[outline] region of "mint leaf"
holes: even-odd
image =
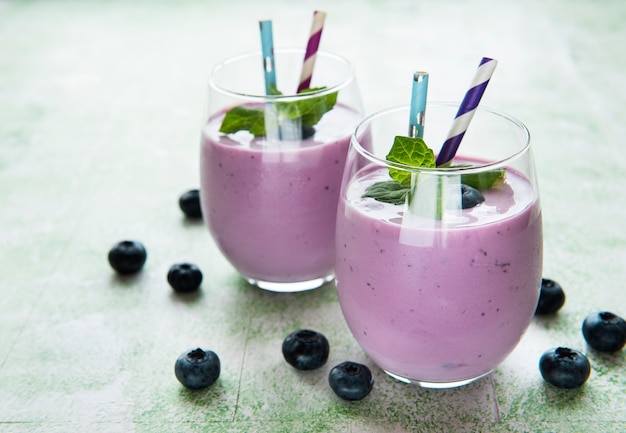
[[[277,111],[278,119],[287,119],[287,121],[300,120],[302,127],[311,127],[317,124],[325,113],[332,110],[337,100],[338,92],[335,92],[317,97],[289,102],[279,102],[274,105]],[[225,133],[233,133],[242,130],[246,130],[257,136],[262,136],[266,135],[265,124],[265,113],[263,108],[252,108],[244,106],[237,106],[227,112],[221,126],[219,131]],[[317,88],[305,89],[300,93],[308,93],[322,90],[326,87],[319,87]],[[270,95],[282,95],[282,93],[273,85],[270,90]]]
[[[282,91],[281,93],[280,90],[278,90],[275,84],[270,84],[269,93],[271,95],[282,95]]]
[[[391,149],[386,158],[389,162],[395,162],[414,167],[424,167],[435,168],[435,161],[434,152],[426,145],[423,139],[403,136],[396,136]],[[389,168],[390,177],[405,186],[410,186],[411,182],[411,173],[406,171]]]
[[[246,130],[256,136],[261,136],[265,135],[265,130],[264,111],[260,108],[252,108],[244,106],[237,106],[227,112],[218,131],[225,133],[234,133],[241,130]]]
[[[378,201],[396,205],[407,203],[407,196],[410,205],[414,191],[410,190],[418,185],[411,185],[411,172],[389,168],[389,175],[393,180],[374,183],[368,187],[362,197],[372,198]],[[435,168],[436,164],[433,151],[429,148],[421,138],[417,138],[401,136],[395,136],[393,145],[386,158],[388,161],[395,162],[414,167]],[[486,172],[461,174],[460,182],[479,190],[483,190],[491,188],[501,179],[505,177],[505,169],[495,169]],[[418,213],[430,215],[437,219],[443,218],[444,196],[443,178],[438,178],[438,183],[428,188],[436,188],[437,199],[433,208],[426,206],[419,206]],[[468,163],[450,168],[471,167]],[[421,184],[420,189],[428,186]]]
[[[500,179],[504,178],[505,173],[505,169],[501,168],[500,169],[496,169],[485,172],[475,173],[469,173],[461,175],[461,183],[468,185],[479,190],[485,190],[493,187],[496,182]]]
[[[396,205],[403,204],[405,203],[407,195],[410,191],[410,187],[404,186],[398,182],[393,180],[391,181],[385,181],[374,183],[368,187],[362,197],[364,198],[368,197],[383,202]]]
[[[286,111],[287,118],[302,118],[302,126],[311,126],[315,125],[320,121],[324,114],[332,109],[336,103],[338,94],[338,92],[334,92],[314,98],[295,101],[287,104],[289,105]],[[300,92],[302,93],[308,93],[322,90],[326,87],[319,87],[317,88],[306,89]]]

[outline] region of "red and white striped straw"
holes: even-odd
[[[298,94],[303,90],[309,88],[318,49],[321,38],[326,13],[322,11],[314,11],[312,26],[305,53],[302,70],[297,91]]]
[[[473,117],[476,110],[498,62],[492,58],[483,57],[476,72],[469,89],[466,93],[463,100],[460,105],[448,135],[436,159],[436,166],[438,167],[450,165],[453,158]]]

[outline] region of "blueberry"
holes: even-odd
[[[301,127],[302,133],[302,135],[301,139],[303,140],[312,137],[315,133],[316,132],[314,127],[309,125],[302,125],[302,129]]]
[[[373,377],[369,368],[362,364],[350,361],[346,361],[333,367],[330,372],[328,378],[330,386],[337,396],[345,400],[360,400],[366,397],[371,391],[373,387],[374,381]]]
[[[176,361],[175,366],[175,374],[177,379],[186,387],[192,389],[198,389],[207,387],[213,384],[218,378],[220,374],[221,365],[219,357],[213,351],[197,348],[186,352],[180,355]]]
[[[285,338],[282,344],[282,352],[285,359],[292,366],[299,370],[311,370],[319,368],[327,361],[329,354],[329,344],[327,338],[322,334],[314,330],[302,329],[293,332]]]
[[[192,218],[201,218],[202,214],[200,202],[200,195],[198,189],[192,189],[182,194],[179,198],[179,207],[187,217]]]
[[[541,374],[545,381],[559,388],[575,388],[580,386],[586,382],[590,374],[591,368],[588,359],[580,352],[576,350],[563,347],[557,347],[544,352],[539,361],[539,367]]]
[[[466,209],[474,207],[484,202],[485,199],[482,193],[477,189],[465,184],[461,184],[461,203],[462,209]]]
[[[131,240],[125,240],[115,244],[110,250],[108,254],[108,260],[113,269],[122,274],[130,274],[138,272],[144,265],[147,257],[147,253],[143,244],[139,242]]]
[[[626,343],[626,321],[622,318],[610,312],[599,312],[591,314],[584,319],[582,326],[582,332],[587,344],[598,351],[607,352],[613,352],[621,350]]]
[[[167,279],[170,285],[176,292],[183,293],[188,293],[198,289],[203,279],[203,275],[200,269],[195,265],[191,263],[178,263],[171,266],[167,275]]]
[[[535,315],[546,315],[555,313],[565,304],[565,294],[560,284],[550,279],[542,278],[538,303],[536,308]]]

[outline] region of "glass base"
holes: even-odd
[[[466,385],[473,382],[478,380],[490,374],[491,371],[473,378],[465,379],[456,381],[446,382],[431,382],[422,380],[406,378],[395,374],[385,370],[382,370],[388,375],[399,381],[409,384],[418,386],[423,388],[436,389],[443,389],[454,388]]]
[[[249,284],[253,285],[267,291],[288,293],[291,292],[298,292],[316,289],[334,280],[334,274],[332,274],[327,276],[305,281],[285,282],[275,282],[259,280],[258,279],[246,278]]]

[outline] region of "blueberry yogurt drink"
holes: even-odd
[[[400,380],[428,387],[450,387],[466,384],[491,372],[513,351],[531,322],[537,304],[542,270],[542,232],[541,213],[526,129],[513,119],[486,110],[478,112],[471,131],[453,168],[437,169],[394,165],[361,146],[371,140],[393,141],[393,137],[377,138],[371,135],[380,120],[376,115],[358,126],[349,158],[338,210],[336,279],[340,304],[346,321],[359,345],[383,370]],[[429,124],[436,125],[438,113],[455,108],[444,105],[429,107]],[[406,112],[396,110],[377,115],[404,119]],[[407,182],[403,185],[391,177],[405,170]],[[499,139],[493,155],[485,143]]]
[[[245,65],[227,62],[214,72],[210,97],[213,97],[214,107],[202,131],[200,160],[202,214],[213,238],[224,255],[243,277],[251,283],[265,289],[277,291],[295,291],[315,288],[333,279],[335,252],[334,234],[339,190],[351,134],[360,117],[360,101],[351,65],[343,58],[319,52],[314,80],[310,90],[297,94],[264,95],[261,82],[256,89],[247,90],[253,83],[222,83],[232,79],[234,67],[245,69]],[[299,50],[280,51],[276,52],[276,73],[289,71],[291,63],[300,64],[303,55]],[[239,59],[243,62],[260,61],[256,53]],[[289,82],[278,75],[278,84]],[[296,84],[283,86],[295,89]]]

